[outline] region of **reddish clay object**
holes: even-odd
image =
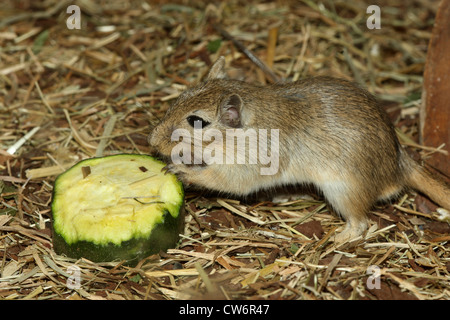
[[[445,149],[449,154],[436,153],[431,156],[427,163],[438,170],[449,178],[450,177],[450,61],[449,57],[450,49],[450,0],[442,0],[438,8],[431,38],[429,43],[426,63],[424,75],[424,83],[422,99],[422,107],[420,116],[421,126],[421,143],[427,146],[437,147],[445,142]]]

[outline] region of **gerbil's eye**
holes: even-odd
[[[192,115],[186,118],[191,127],[201,128],[205,127],[211,123],[207,121],[206,121],[200,117],[194,115]]]

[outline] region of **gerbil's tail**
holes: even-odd
[[[434,177],[428,170],[418,164],[412,159],[403,151],[402,159],[402,163],[405,168],[406,176],[406,182],[407,186],[415,189],[425,194],[432,200],[438,204],[446,209],[450,209],[450,188],[446,185],[444,181],[441,181],[438,177]]]

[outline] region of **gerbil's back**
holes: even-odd
[[[327,77],[315,77],[292,83],[272,86],[278,95],[289,102],[289,109],[295,109],[296,116],[285,121],[298,128],[286,136],[291,142],[284,144],[293,150],[285,150],[286,153],[296,154],[313,165],[319,161],[328,161],[324,167],[333,166],[339,171],[345,168],[353,171],[355,175],[359,176],[369,184],[378,179],[402,179],[399,168],[400,148],[394,129],[386,113],[382,110],[377,101],[369,92],[348,81]]]
[[[287,84],[273,86],[278,95],[283,97],[287,100],[298,101],[298,103],[291,105],[291,108],[296,105],[300,114],[306,113],[310,116],[308,120],[312,121],[313,125],[328,129],[331,134],[334,130],[337,135],[342,131],[349,134],[352,132],[356,134],[359,132],[366,137],[376,136],[376,137],[384,136],[396,145],[395,130],[384,110],[382,110],[374,96],[364,89],[349,81],[328,77],[315,77]]]
[[[345,80],[328,77],[314,77],[290,83],[278,85],[274,85],[274,89],[278,92],[279,95],[287,98],[303,100],[308,102],[312,112],[317,112],[324,115],[333,115],[339,118],[345,119],[358,120],[362,121],[369,120],[382,121],[389,125],[389,120],[385,117],[385,113],[381,110],[374,96],[364,89],[353,83]]]

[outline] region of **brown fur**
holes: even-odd
[[[406,187],[412,187],[429,195],[432,199],[445,207],[450,208],[450,190],[434,179],[420,166],[408,157],[399,144],[394,129],[387,116],[370,93],[350,82],[329,77],[316,77],[286,84],[276,84],[264,87],[239,81],[224,78],[224,60],[220,58],[212,68],[206,81],[189,89],[181,95],[149,137],[149,142],[161,155],[169,157],[173,148],[179,141],[171,142],[171,135],[174,129],[186,129],[193,134],[193,129],[186,119],[193,114],[209,123],[209,127],[223,132],[231,127],[261,129],[279,129],[279,171],[274,175],[260,175],[261,164],[168,165],[168,170],[179,175],[182,181],[211,190],[239,195],[245,195],[263,189],[269,189],[277,186],[311,182],[320,189],[331,206],[347,220],[346,229],[337,237],[337,241],[344,241],[359,235],[367,228],[367,213],[376,201],[388,199],[398,194]],[[203,148],[211,142],[203,141]]]

